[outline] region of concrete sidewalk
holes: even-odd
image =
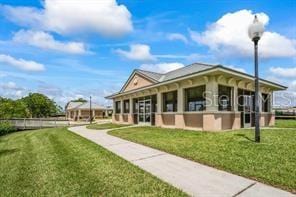
[[[179,157],[148,147],[115,137],[107,134],[107,130],[91,130],[82,125],[78,127],[71,127],[69,130],[98,144],[117,155],[159,178],[164,181],[167,182],[192,196],[207,196],[228,197],[232,196],[249,197],[264,197],[277,197],[296,196],[290,193],[261,183],[226,172]]]

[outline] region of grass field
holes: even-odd
[[[128,126],[130,125],[122,124],[106,123],[102,124],[95,124],[87,125],[87,128],[90,129],[100,130],[107,129],[113,129],[123,127]]]
[[[135,195],[152,196],[184,196],[185,194],[140,169],[99,146],[77,135],[70,132],[64,127],[59,129],[46,129],[40,130],[19,132],[0,137],[0,196],[131,196]]]
[[[152,127],[134,127],[110,131],[109,133],[116,136],[132,141],[162,150],[186,158],[237,174],[247,177],[294,192],[296,192],[296,130],[289,129],[285,130],[275,129],[263,130],[261,134],[262,141],[260,144],[253,141],[254,137],[254,132],[250,130],[244,130],[229,132],[222,132],[218,133],[208,132],[189,131],[174,129],[168,129]]]
[[[296,130],[296,119],[285,119],[287,120],[283,119],[277,119],[275,122],[275,127],[282,128],[295,128]]]

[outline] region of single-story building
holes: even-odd
[[[274,108],[276,116],[281,117],[287,117],[292,116],[296,117],[296,107],[281,107],[283,108],[277,107],[279,108]]]
[[[114,112],[111,120],[115,123],[137,124],[152,125],[163,127],[203,130],[209,131],[246,128],[254,125],[254,76],[220,65],[212,65],[199,63],[195,63],[188,66],[162,74],[138,69],[134,70],[120,91],[105,98],[113,99]],[[266,80],[260,78],[260,94],[261,98],[260,107],[260,122],[261,126],[269,126],[274,124],[275,117],[272,108],[273,91],[286,90],[285,86]]]
[[[66,108],[65,106],[66,119],[75,121],[82,120],[89,120],[90,118],[90,103],[88,102],[76,102],[70,101],[72,102],[67,103]],[[93,120],[98,119],[106,117],[108,117],[108,111],[110,111],[110,109],[108,109],[95,103],[92,103],[91,106],[91,113]]]

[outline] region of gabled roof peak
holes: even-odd
[[[135,69],[135,72],[139,72],[139,73],[144,75],[158,82],[162,82],[167,80],[175,78],[192,73],[207,69],[218,65],[214,65],[202,63],[195,63],[176,69],[165,73],[161,73],[145,70],[139,69]]]

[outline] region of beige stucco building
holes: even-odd
[[[212,65],[197,63],[163,74],[136,69],[134,71],[118,93],[105,97],[113,100],[114,111],[112,121],[116,123],[136,124],[153,125],[161,127],[166,127],[212,131],[244,128],[253,126],[254,122],[254,77],[248,74],[219,65]],[[260,94],[261,98],[260,107],[260,122],[261,126],[268,126],[274,124],[274,114],[272,111],[272,105],[273,91],[283,90],[287,87],[266,80],[260,79]]]
[[[89,120],[91,115],[94,120],[97,119],[103,118],[108,116],[109,113],[108,112],[109,109],[94,103],[92,103],[91,109],[90,111],[90,106],[89,102],[74,102],[72,101],[68,103],[65,108],[66,115],[66,119],[75,121],[84,120]]]

